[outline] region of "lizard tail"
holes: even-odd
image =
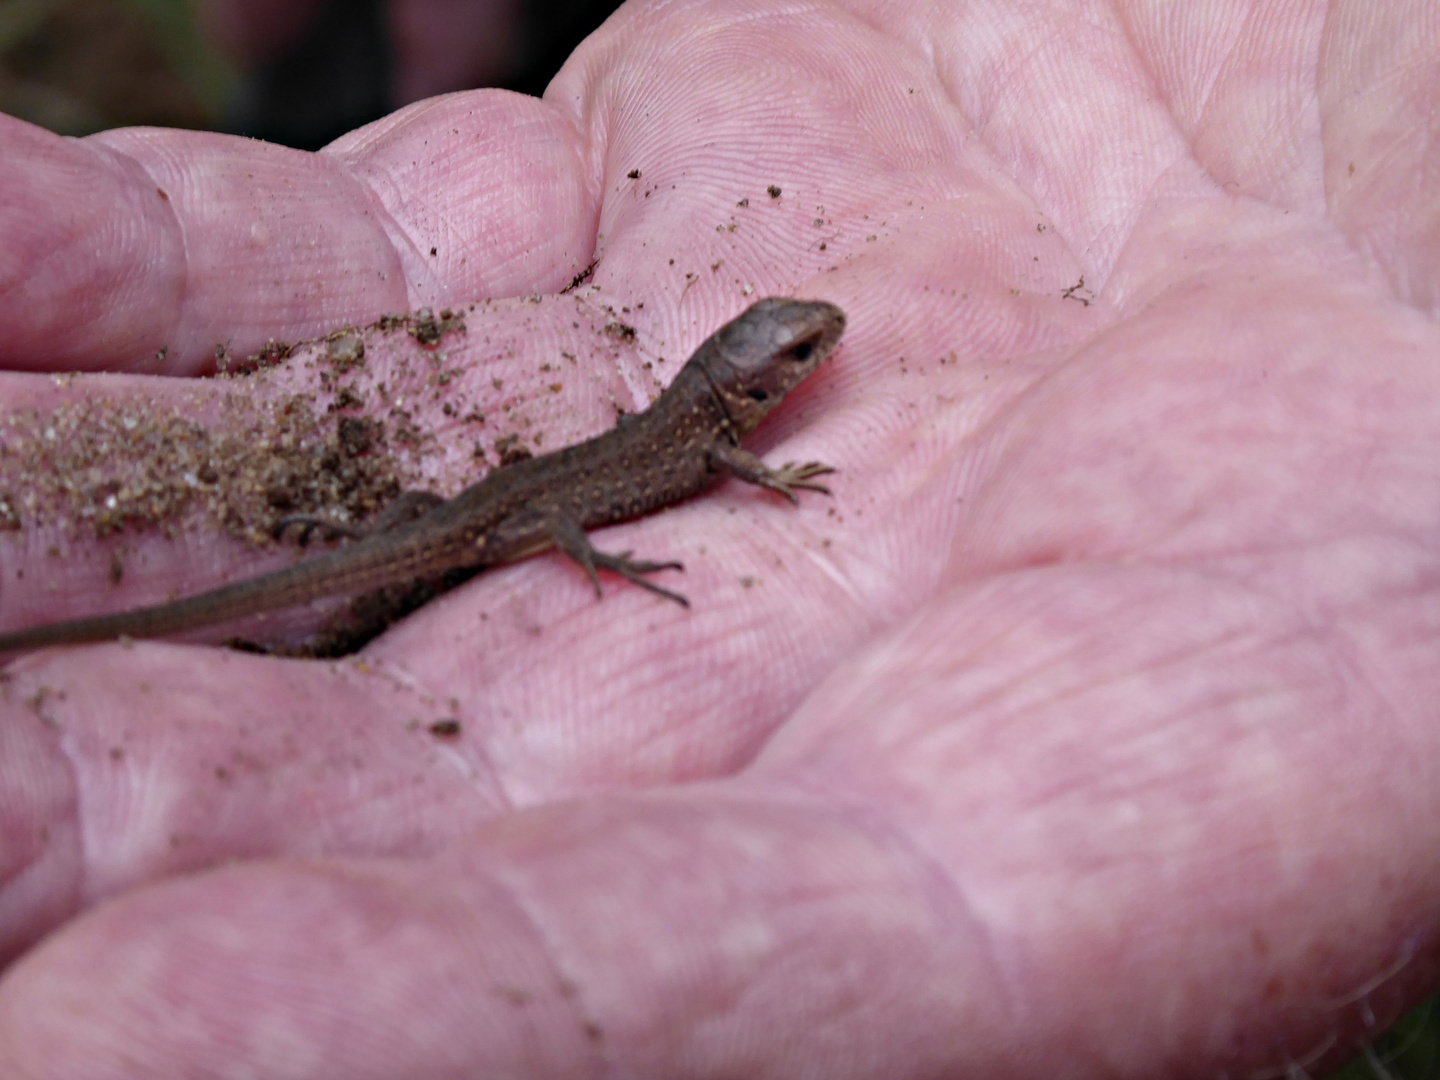
[[[429,571],[418,552],[412,561],[389,545],[365,541],[264,575],[174,601],[114,613],[46,624],[0,635],[0,654],[49,646],[98,642],[122,638],[155,638],[218,625],[336,595],[363,593],[408,577],[422,577]]]

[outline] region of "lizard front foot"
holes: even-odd
[[[683,564],[677,561],[658,562],[633,560],[629,551],[616,554],[604,552],[591,548],[590,558],[594,567],[610,570],[632,583],[688,608],[690,603],[684,595],[667,589],[646,579],[642,575],[665,569],[684,570]],[[598,597],[601,593],[598,580],[592,571],[591,576]]]
[[[746,482],[775,491],[795,503],[799,501],[795,493],[797,489],[813,490],[827,495],[831,492],[823,485],[811,482],[813,477],[837,471],[822,463],[813,461],[802,464],[788,462],[780,469],[772,469],[750,452],[720,440],[707,450],[710,465],[719,471],[727,472]]]
[[[798,502],[794,489],[803,489],[831,495],[830,489],[822,484],[811,482],[811,478],[837,472],[834,468],[819,462],[814,461],[801,464],[788,462],[779,469],[769,471],[768,475],[759,481],[762,485],[783,495],[793,502]]]

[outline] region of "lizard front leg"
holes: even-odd
[[[706,451],[712,467],[719,471],[727,472],[744,481],[773,490],[787,498],[793,503],[797,503],[796,489],[813,490],[827,495],[832,494],[826,486],[811,481],[813,477],[833,473],[834,469],[819,462],[799,464],[789,462],[779,469],[772,469],[752,453],[730,443],[718,441]]]

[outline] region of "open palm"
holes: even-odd
[[[941,1076],[1209,1076],[1322,1064],[1393,1017],[1434,979],[1440,836],[1440,344],[1434,184],[1439,46],[1421,4],[1311,3],[1279,9],[1134,3],[813,4],[719,1],[628,6],[586,43],[540,101],[483,91],[420,102],[313,157],[216,136],[124,130],[71,144],[10,121],[0,128],[0,357],[29,371],[165,366],[166,378],[5,377],[5,401],[18,412],[117,392],[203,413],[237,385],[193,380],[219,339],[241,352],[409,308],[469,305],[446,357],[477,407],[554,447],[586,437],[648,400],[699,340],[759,294],[832,299],[850,314],[842,348],[760,431],[759,453],[835,465],[832,500],[806,493],[797,508],[742,484],[595,538],[599,547],[685,562],[689,612],[617,581],[597,604],[582,573],[554,555],[484,575],[420,611],[347,662],[293,662],[188,644],[124,644],[37,654],[12,665],[0,704],[0,933],[15,962],[0,982],[0,1073],[7,1077]],[[143,557],[103,601],[112,607],[164,599],[178,583],[251,573],[263,557],[206,531],[130,538]],[[4,623],[87,613],[99,600],[47,589],[50,534],[3,534]],[[418,414],[433,439],[417,473],[447,493],[474,479],[473,431],[433,403]],[[261,400],[288,401],[314,372],[296,359],[243,385]],[[101,546],[67,546],[78,580],[106,580]],[[370,338],[375,380],[400,379],[403,360]]]

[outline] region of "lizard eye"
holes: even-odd
[[[790,351],[790,355],[795,359],[802,362],[807,360],[812,355],[814,346],[813,342],[806,341],[798,344]]]
[[[759,389],[751,389],[746,392],[752,400],[763,403],[769,397],[766,391]]]

